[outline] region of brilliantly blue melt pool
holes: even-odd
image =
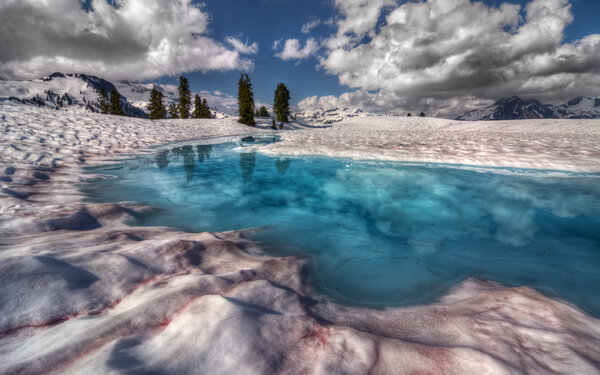
[[[304,254],[312,259],[311,280],[316,289],[344,303],[367,305],[398,305],[428,302],[436,298],[450,286],[468,276],[476,276],[512,285],[526,285],[570,301],[595,315],[600,315],[600,176],[536,171],[495,169],[473,169],[434,165],[414,165],[378,162],[360,162],[321,157],[310,157],[289,159],[266,156],[254,151],[253,144],[272,140],[252,137],[223,143],[178,146],[113,164],[90,168],[91,173],[117,177],[94,179],[83,188],[93,202],[133,201],[158,208],[135,221],[135,225],[167,225],[190,231],[223,231],[265,226],[253,236],[269,251],[278,254]]]

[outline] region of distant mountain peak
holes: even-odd
[[[572,99],[564,104],[555,106],[547,104],[542,104],[538,99],[523,99],[515,95],[514,96],[500,99],[492,105],[479,109],[470,111],[457,118],[457,120],[473,121],[531,119],[556,118],[600,118],[600,98],[584,97],[580,96]]]

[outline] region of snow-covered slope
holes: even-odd
[[[63,74],[58,72],[40,79],[21,81],[0,81],[0,100],[8,100],[19,101],[25,104],[29,104],[48,107],[55,109],[84,110],[95,112],[99,112],[98,95],[100,88],[104,88],[107,93],[116,88],[113,83],[98,77],[82,74]],[[129,103],[127,95],[118,90],[121,96],[122,107],[126,115],[136,117],[145,117],[145,112]]]
[[[172,85],[151,83],[145,83],[123,80],[115,83],[119,92],[125,95],[132,105],[146,112],[149,103],[150,93],[153,88],[159,90],[163,95],[163,101],[166,107],[171,103],[177,103],[179,96],[176,86]],[[215,119],[235,118],[236,114],[237,101],[233,98],[221,93],[217,94],[204,91],[197,93],[204,99],[206,99],[211,110],[211,113]],[[192,96],[196,94],[192,92]]]
[[[122,97],[122,106],[126,115],[136,117],[145,117],[151,89],[155,88],[163,93],[165,106],[178,101],[177,87],[172,85],[159,85],[155,83],[143,83],[127,81],[119,81],[114,83],[98,77],[82,74],[65,74],[57,72],[40,79],[24,81],[18,81],[0,80],[0,100],[10,100],[25,104],[43,106],[55,109],[65,109],[79,111],[99,112],[98,97],[100,88],[104,88],[108,94],[115,88]],[[237,105],[235,98],[221,93],[211,93],[203,91],[199,93],[202,98],[206,98],[214,118],[219,119],[231,118],[235,117],[235,109]]]
[[[489,106],[468,112],[456,119],[458,120],[469,121],[492,120],[538,119],[563,118],[600,118],[600,98],[586,97],[578,97],[570,100],[566,103],[554,106],[549,104],[543,104],[539,101],[534,99],[524,100],[516,96],[509,98],[504,98]]]
[[[293,114],[297,120],[306,121],[317,124],[330,124],[342,121],[349,118],[359,118],[373,116],[375,115],[356,108],[342,108],[344,109],[336,108],[327,110],[320,108],[313,108],[313,109],[297,112]]]

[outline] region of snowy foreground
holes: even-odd
[[[134,228],[123,223],[143,207],[83,203],[75,184],[80,182],[81,166],[114,157],[155,144],[221,135],[241,135],[259,131],[228,120],[171,120],[155,121],[49,110],[0,103],[0,319],[0,374],[100,374],[121,373],[144,374],[268,374],[272,373],[359,374],[500,374],[529,373],[600,374],[600,321],[561,301],[550,299],[527,287],[509,288],[482,280],[466,279],[438,302],[430,305],[380,310],[339,306],[312,292],[301,277],[306,260],[294,257],[276,258],[267,256],[241,232],[188,234],[168,228]],[[280,133],[284,141],[262,147],[264,152],[297,155],[308,153],[360,158],[508,166],[600,172],[600,123],[596,120],[565,120],[471,123],[431,119],[380,117],[345,121],[327,129],[302,129]]]

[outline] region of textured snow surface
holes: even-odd
[[[155,144],[206,136],[244,134],[258,131],[227,120],[152,121],[117,117],[40,109],[32,107],[0,104],[0,179],[0,374],[272,374],[516,374],[600,374],[600,321],[563,302],[551,299],[527,287],[509,288],[479,279],[465,279],[440,301],[430,305],[379,310],[341,306],[315,294],[304,282],[303,271],[307,260],[294,257],[276,258],[266,256],[240,232],[187,234],[163,227],[135,228],[123,222],[145,208],[107,204],[84,204],[74,185],[81,179],[79,166]],[[381,152],[389,152],[393,123],[379,122],[370,131],[358,123],[329,129],[284,131],[285,144],[295,137],[306,153],[312,151],[308,139],[329,140],[330,150],[355,148],[364,154],[375,153],[374,143],[381,143]],[[433,132],[440,125],[437,120],[421,119],[419,123],[404,124],[405,130]],[[457,145],[455,138],[465,131],[445,132],[449,148]],[[556,139],[565,136],[558,123],[551,125]],[[587,128],[579,122],[563,122],[566,126]],[[350,143],[345,131],[359,139]]]
[[[388,160],[414,162],[428,162],[486,166],[511,167],[588,172],[600,172],[600,119],[560,120],[556,119],[479,122],[469,122],[430,118],[377,116],[364,118],[349,119],[325,129],[302,130],[282,133],[283,142],[261,146],[261,151],[269,154],[302,155],[308,154],[344,157],[365,160]]]

